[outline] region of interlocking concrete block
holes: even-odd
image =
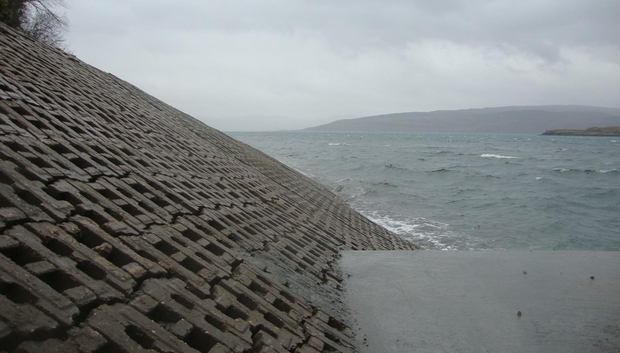
[[[200,330],[206,332],[212,337],[237,351],[249,348],[251,344],[251,333],[249,325],[245,322],[235,320],[217,308],[216,303],[209,299],[201,299],[185,289],[185,285],[180,280],[170,280],[158,279],[154,280],[146,280],[141,291],[158,303],[153,309],[146,305],[151,300],[139,297],[130,304],[142,311],[153,320],[172,327],[177,335],[185,337],[193,331]]]
[[[10,288],[11,284],[5,283],[0,283],[0,290],[5,293],[0,298],[0,317],[5,326],[0,335],[0,342],[4,342],[9,345],[12,337],[13,340],[20,338],[35,338],[39,335],[44,335],[59,327],[59,323],[28,303],[21,302],[20,298],[12,295],[11,291],[16,290]],[[8,294],[12,299],[3,296]]]
[[[80,353],[95,352],[102,348],[106,343],[105,338],[100,334],[89,327],[85,327],[81,328],[75,328],[68,331],[68,338],[63,341],[55,338],[42,341],[27,341],[19,345],[15,351],[17,353]]]
[[[71,234],[77,241],[94,250],[98,247],[107,244],[112,248],[108,251],[101,250],[106,255],[105,257],[110,263],[119,268],[134,262],[138,264],[148,271],[148,276],[164,276],[167,272],[163,267],[148,258],[137,253],[126,245],[125,239],[119,239],[111,235],[98,226],[93,220],[82,216],[74,216],[72,218],[71,229],[75,232]]]
[[[29,221],[40,222],[52,222],[55,220],[40,208],[20,198],[12,187],[8,185],[0,183],[0,200],[3,206],[17,209],[27,216]]]
[[[50,288],[48,284],[31,274],[4,255],[0,255],[0,284],[1,294],[10,301],[17,304],[28,304],[64,326],[69,326],[73,323],[73,319],[79,312],[78,307],[65,297],[56,291]],[[13,316],[9,315],[7,319],[10,324]],[[15,326],[21,326],[16,323]]]
[[[136,284],[135,280],[140,278],[131,273],[124,268],[120,269],[106,258],[112,253],[113,248],[109,243],[104,243],[100,245],[106,244],[109,248],[101,253],[97,252],[97,245],[92,249],[86,245],[99,240],[94,239],[84,240],[84,243],[77,241],[75,236],[78,236],[81,231],[77,225],[72,223],[67,223],[63,224],[63,228],[47,223],[30,223],[25,226],[40,238],[43,245],[58,255],[67,256],[75,262],[77,269],[83,272],[93,279],[98,281],[102,281],[114,288],[127,295],[132,292],[133,288]],[[87,237],[87,235],[82,235],[82,237]]]
[[[253,348],[256,351],[260,353],[275,352],[280,352],[282,353],[289,352],[289,350],[285,349],[279,341],[273,337],[268,333],[264,331],[260,331],[254,335],[253,339],[254,343]]]
[[[162,327],[140,313],[131,307],[123,304],[117,304],[110,306],[103,306],[94,310],[87,320],[87,324],[100,334],[105,337],[108,345],[122,347],[123,350],[130,352],[152,352],[153,350],[164,352],[190,352],[195,353],[208,350],[216,342],[208,341],[201,341],[197,342],[189,341],[189,344],[177,338]]]

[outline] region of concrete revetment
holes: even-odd
[[[337,263],[340,250],[412,250],[417,247],[374,224],[346,206],[322,186],[260,152],[241,143],[154,98],[130,84],[86,64],[71,55],[36,42],[0,24],[0,352],[351,352],[357,349],[343,297],[342,276]]]

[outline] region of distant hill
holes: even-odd
[[[620,126],[620,108],[608,108],[572,105],[549,105],[547,106],[517,106],[459,110],[445,110],[429,112],[409,112],[380,115],[335,121],[331,123],[305,129],[304,131],[363,132],[434,132],[457,133],[497,133],[540,134],[545,131],[555,129],[573,129],[584,130],[593,126]]]

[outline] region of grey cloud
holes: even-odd
[[[620,25],[616,18],[620,12],[620,2],[613,0],[581,1],[573,0],[564,1],[548,0],[496,1],[477,0],[467,1],[433,1],[419,0],[415,1],[241,1],[220,2],[200,1],[149,2],[146,11],[142,8],[135,12],[159,21],[162,15],[179,25],[226,30],[311,31],[323,33],[325,37],[336,39],[356,37],[361,42],[380,38],[382,42],[396,44],[433,36],[448,40],[467,41],[512,42],[517,38],[528,38],[532,40],[544,40],[567,45],[599,43],[619,43]]]
[[[181,0],[177,1],[151,0],[131,1],[109,0],[110,6],[126,12],[131,18],[120,18],[121,25],[149,30],[160,27],[180,31],[201,31],[248,32],[261,31],[277,33],[297,33],[320,36],[338,50],[347,49],[358,52],[374,47],[402,47],[423,39],[436,39],[471,45],[485,45],[500,48],[513,47],[525,52],[529,52],[551,61],[557,60],[559,47],[571,46],[620,45],[620,22],[616,19],[620,12],[620,0],[598,0],[594,1],[572,0],[563,1],[551,0],[492,1],[487,0],[383,1],[278,1],[274,0],[206,1]]]
[[[486,106],[529,104],[565,104],[618,105],[615,93],[620,89],[620,22],[614,18],[620,13],[620,0],[522,0],[518,2],[503,0],[415,0],[358,1],[246,0],[232,1],[170,0],[68,0],[70,8],[67,14],[73,25],[69,40],[78,57],[135,84],[171,104],[197,117],[265,116],[274,117],[252,126],[266,129],[277,128],[274,122],[281,118],[283,127],[305,127],[304,122],[329,116],[351,114],[368,115],[401,111],[466,108]],[[249,124],[256,119],[240,119]],[[217,123],[233,120],[213,119]]]

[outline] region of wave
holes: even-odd
[[[619,171],[615,169],[610,169],[612,170],[597,170],[594,172],[603,174],[612,173],[619,173]]]
[[[455,196],[459,196],[457,195],[465,194],[469,193],[470,194],[473,192],[478,192],[481,190],[478,188],[462,188],[457,190],[456,191],[454,195]],[[452,199],[449,203],[453,203],[457,201],[457,200]]]
[[[330,143],[327,145],[332,146],[353,146],[353,145],[346,143]]]
[[[518,159],[519,157],[510,156],[506,156],[493,154],[483,154],[479,156],[483,158],[489,158],[506,159]]]
[[[397,164],[388,163],[384,163],[384,168],[389,169],[401,170],[408,171],[408,169],[404,167],[400,166]]]
[[[387,181],[375,182],[373,182],[369,181],[368,184],[373,186],[390,187],[396,188],[399,186]]]
[[[345,202],[349,202],[354,200],[364,195],[373,194],[375,191],[372,189],[368,189],[362,186],[356,185],[344,185],[335,185],[331,187],[332,192],[334,192],[340,196]]]
[[[553,171],[555,171],[563,173],[581,173],[592,174],[590,173],[606,174],[610,173],[614,174],[616,173],[620,173],[617,169],[602,169],[598,170],[594,169],[586,169],[564,168],[554,168]]]

